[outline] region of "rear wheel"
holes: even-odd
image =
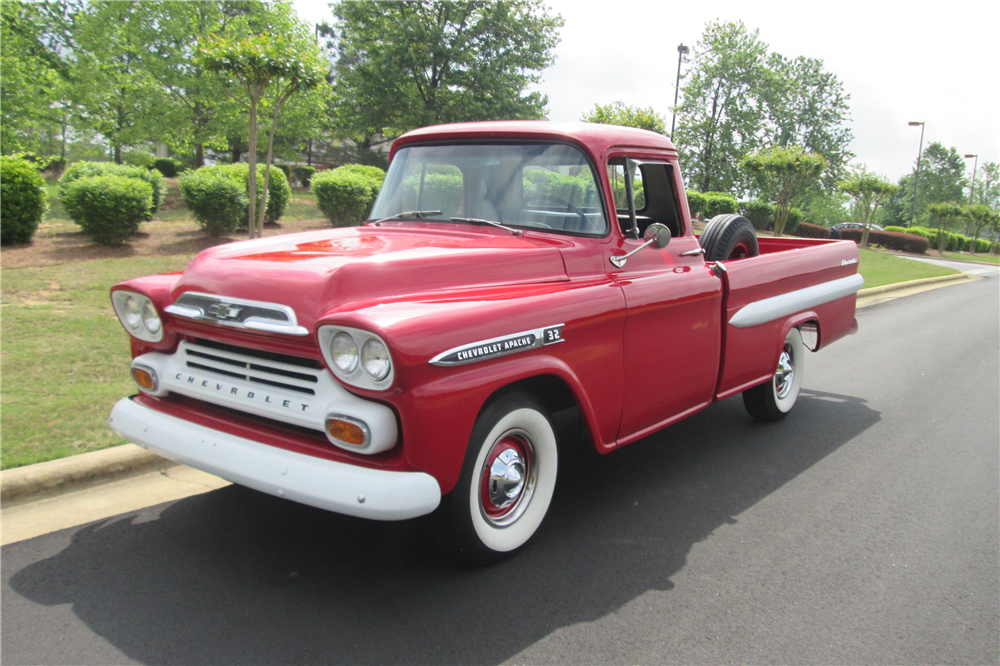
[[[440,515],[445,531],[446,544],[464,558],[479,563],[488,564],[508,557],[525,544],[537,531],[548,510],[554,491],[558,465],[558,455],[555,431],[546,410],[533,395],[520,393],[503,396],[485,409],[474,426],[459,482],[453,491],[441,501]]]
[[[745,258],[759,255],[759,248],[755,230],[751,222],[743,216],[732,214],[715,216],[708,224],[700,236],[700,241],[705,252],[704,256],[706,261],[720,261]]]
[[[805,348],[798,328],[792,328],[787,335],[782,348],[773,378],[769,381],[743,392],[744,405],[748,412],[756,421],[771,422],[783,419],[795,404],[800,390],[804,369]]]

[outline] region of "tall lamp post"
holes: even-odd
[[[677,47],[678,53],[678,64],[675,88],[675,100],[673,108],[673,113],[670,137],[672,142],[674,137],[674,132],[676,117],[676,111],[679,95],[679,82],[683,55],[689,53],[689,47],[681,44]]]
[[[973,175],[971,184],[970,189],[970,196],[969,200],[970,206],[973,202],[974,189],[975,183],[976,173],[978,166],[978,154],[966,154],[963,158],[975,158],[973,171]]]
[[[907,124],[910,126],[921,126],[921,130],[920,147],[918,151],[918,160],[917,169],[915,177],[913,199],[911,207],[911,218],[909,226],[913,226],[914,221],[915,207],[917,196],[922,153],[922,145],[924,136],[925,122],[920,122],[912,121]]]

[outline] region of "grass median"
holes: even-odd
[[[137,276],[183,270],[193,253],[166,256],[129,256],[18,268],[5,268],[0,272],[2,320],[0,331],[0,372],[3,378],[2,405],[3,448],[0,452],[0,466],[5,469],[104,448],[124,443],[105,424],[113,404],[135,390],[128,376],[129,342],[111,307],[108,290],[114,283]],[[866,287],[947,274],[955,271],[863,249],[859,269],[866,279]],[[302,196],[300,216],[310,216],[309,201]],[[186,219],[182,212],[170,211],[179,222]]]

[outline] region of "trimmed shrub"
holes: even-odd
[[[929,241],[922,236],[914,234],[871,230],[868,239],[870,245],[878,245],[889,249],[913,253],[924,254],[930,246]],[[861,242],[863,229],[840,229],[840,238],[846,240],[852,240],[857,243]]]
[[[208,167],[181,175],[179,182],[181,195],[185,203],[207,235],[213,237],[234,232],[243,224],[248,224],[249,214],[249,198],[246,185],[237,177]]]
[[[0,244],[25,243],[30,242],[41,221],[46,209],[47,194],[44,189],[45,182],[40,174],[36,165],[20,157],[0,157]]]
[[[832,237],[829,229],[822,226],[804,222],[801,222],[798,226],[794,234],[796,236],[806,238],[813,238],[828,239]]]
[[[334,170],[324,171],[314,175],[311,180],[311,189],[316,195],[319,207],[333,225],[339,227],[356,225],[365,218],[373,203],[374,197],[372,189],[373,183],[371,179],[361,174],[340,168]]]
[[[311,178],[317,171],[315,167],[309,166],[296,166],[293,171],[294,177],[302,187],[309,187]]]
[[[139,179],[112,175],[108,176],[93,176],[76,179],[66,187],[62,199],[66,211],[91,239],[98,243],[109,246],[120,244],[138,232],[140,222],[149,218],[154,196],[153,186]]]
[[[740,214],[749,219],[757,231],[764,231],[773,230],[776,216],[775,206],[761,200],[751,200],[744,202],[740,202],[739,207]],[[789,212],[783,232],[784,235],[794,235],[804,216],[802,210],[792,207]]]
[[[757,231],[761,231],[769,229],[773,227],[774,219],[774,206],[758,199],[740,203],[740,213],[749,220]]]
[[[688,191],[686,192],[690,214],[694,217],[707,217],[706,209],[707,209],[705,197],[702,193],[694,191]]]
[[[736,213],[738,204],[735,196],[728,193],[720,192],[706,192],[701,194],[703,201],[701,212],[710,219],[718,215]]]
[[[265,223],[275,223],[283,215],[291,196],[291,189],[286,178],[280,169],[272,169],[268,186],[268,196]],[[249,224],[249,165],[245,163],[237,164],[226,164],[200,168],[191,174],[215,175],[230,179],[239,184],[247,197],[244,210],[240,215],[241,222]],[[264,165],[257,165],[257,207],[262,198],[265,169]],[[187,198],[183,200],[194,213],[194,205],[200,205],[200,196],[189,202]],[[213,213],[204,208],[207,221]],[[221,224],[224,230],[226,222],[214,222],[211,224]],[[231,203],[223,205],[223,209],[228,207]],[[182,198],[185,193],[182,188]]]
[[[276,168],[282,171],[288,180],[291,178],[291,170],[289,166],[285,164],[272,164],[272,168]]]
[[[153,168],[153,164],[156,159],[155,155],[144,151],[133,150],[125,153],[122,157],[123,161],[128,165],[148,169]]]
[[[66,168],[66,160],[58,157],[52,157],[42,161],[43,166],[39,167],[41,171],[47,171],[52,174],[57,175],[61,173]]]
[[[176,177],[178,174],[177,162],[171,158],[156,158],[152,164],[152,168],[160,172],[165,177]]]
[[[72,164],[59,180],[60,197],[64,198],[68,186],[76,180],[87,177],[100,176],[117,176],[137,179],[148,183],[153,189],[153,202],[150,215],[147,219],[152,219],[152,214],[156,213],[165,198],[166,186],[163,175],[158,170],[150,170],[107,162],[99,162],[82,161]]]

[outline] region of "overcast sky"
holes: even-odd
[[[825,69],[839,77],[849,95],[855,159],[894,181],[912,169],[920,140],[920,127],[908,127],[908,121],[926,121],[924,146],[935,140],[964,154],[979,154],[979,162],[1000,160],[1000,55],[996,42],[1000,5],[996,0],[913,3],[855,0],[821,3],[795,1],[697,0],[674,2],[647,0],[547,0],[550,7],[565,19],[554,65],[545,71],[539,89],[549,97],[548,118],[559,121],[574,121],[596,104],[620,100],[631,105],[654,108],[670,122],[670,108],[673,104],[678,44],[695,45],[710,20],[742,21],[776,52],[790,58],[805,56],[824,60]],[[333,20],[327,2],[295,0],[300,16],[307,21]]]

